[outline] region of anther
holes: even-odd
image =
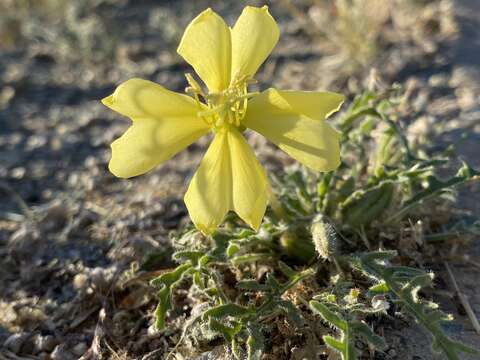
[[[248,92],[248,85],[257,82],[251,76],[241,75],[237,72],[233,77],[229,87],[221,92],[217,93],[211,93],[205,94],[198,82],[194,79],[192,75],[188,73],[185,76],[189,85],[186,89],[186,92],[194,97],[200,110],[197,114],[201,118],[210,126],[217,129],[227,124],[233,125],[238,128],[242,127],[241,122],[247,111],[248,99],[258,94],[258,92]],[[200,97],[207,105],[208,109],[201,103]]]
[[[187,81],[190,86],[190,87],[186,89],[191,89],[193,93],[194,92],[198,94],[203,96],[204,95],[202,89],[198,83],[190,73],[186,73],[185,76]]]

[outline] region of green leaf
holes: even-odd
[[[369,289],[368,295],[372,297],[372,296],[379,295],[387,294],[390,290],[390,289],[386,283],[385,282],[381,282],[381,283],[371,286]]]
[[[239,232],[235,233],[234,232],[234,237],[238,239],[246,238],[250,236],[253,236],[257,234],[256,232],[250,229],[241,229]]]
[[[368,106],[367,106],[360,108],[344,117],[341,122],[340,127],[343,133],[344,132],[348,132],[352,126],[355,121],[356,120],[362,118],[366,116],[371,116],[380,117],[380,115],[377,111],[377,110],[372,107]]]
[[[451,321],[452,319],[451,315],[449,315],[440,310],[435,310],[426,314],[426,320],[430,322],[444,322]]]
[[[238,265],[246,263],[257,262],[255,261],[270,260],[272,257],[272,255],[268,253],[249,253],[251,254],[247,254],[233,257],[231,261],[233,265]]]
[[[267,274],[265,283],[273,290],[277,292],[280,292],[282,289],[282,287],[279,281],[271,274]]]
[[[314,275],[315,271],[315,270],[311,268],[308,268],[300,272],[298,272],[294,275],[292,277],[288,282],[283,285],[281,289],[282,293],[293,287],[296,284],[302,280],[306,278]]]
[[[358,359],[358,352],[350,341],[346,338],[339,340],[332,337],[328,335],[322,337],[325,343],[331,348],[341,353],[342,360],[354,360]]]
[[[247,331],[249,335],[246,343],[247,347],[247,360],[261,360],[262,356],[264,352],[265,344],[265,339],[261,330],[261,324],[255,324],[249,323],[247,326]]]
[[[383,350],[387,347],[384,339],[380,336],[374,333],[368,325],[362,322],[358,321],[353,321],[355,322],[350,323],[350,327],[351,331],[357,335],[361,335],[363,339],[375,347],[376,349]]]
[[[210,255],[206,254],[199,258],[198,263],[201,267],[206,266],[209,262],[213,260],[213,259]]]
[[[376,262],[374,263],[380,262],[384,262],[389,261],[396,257],[398,253],[394,250],[392,251],[382,251],[370,252],[362,255],[361,258],[362,263],[365,265],[369,263]]]
[[[405,285],[402,289],[402,291],[411,292],[415,289],[430,286],[432,285],[433,275],[432,273],[423,273],[425,274],[418,275],[416,276]]]
[[[239,250],[240,252],[240,246],[238,244],[234,243],[230,243],[228,247],[227,248],[226,253],[229,258],[234,256]]]
[[[209,322],[209,326],[211,329],[220,333],[223,335],[227,342],[232,342],[237,334],[242,330],[243,326],[240,322],[233,322],[234,326],[233,327],[225,325],[222,323],[210,317]]]
[[[229,303],[227,304],[219,305],[215,307],[211,308],[203,313],[202,317],[203,321],[211,317],[219,319],[228,316],[239,317],[252,314],[251,309],[240,306],[234,303]]]
[[[154,313],[155,317],[155,325],[158,330],[163,329],[165,325],[166,312],[172,308],[171,301],[171,288],[165,287],[159,291],[158,296],[159,301],[157,305]]]
[[[184,264],[177,267],[174,271],[167,273],[163,274],[157,278],[151,281],[152,285],[161,287],[158,293],[159,302],[156,308],[155,313],[156,322],[155,323],[157,329],[163,329],[165,325],[165,321],[166,313],[172,308],[171,299],[171,294],[173,289],[176,284],[180,282],[184,273],[192,267],[190,264]]]
[[[320,314],[323,319],[333,326],[343,331],[347,331],[348,326],[346,321],[339,315],[330,310],[327,306],[318,301],[313,300],[309,302],[311,309]]]
[[[269,289],[268,285],[258,283],[256,280],[250,279],[244,279],[246,280],[241,280],[237,282],[236,287],[239,289],[253,291],[268,291]]]
[[[392,299],[392,302],[400,305],[408,313],[433,336],[432,350],[441,351],[448,359],[453,360],[460,359],[459,355],[463,352],[480,355],[480,351],[452,340],[444,333],[441,327],[441,322],[448,320],[440,311],[436,310],[437,306],[425,301],[418,301],[417,296],[418,290],[424,286],[430,286],[432,278],[432,274],[426,273],[421,270],[417,269],[400,266],[390,266],[387,261],[380,260],[390,257],[392,253],[388,255],[384,252],[364,254],[357,263],[360,264],[361,269],[375,278],[385,283],[389,290],[389,295]]]
[[[280,270],[284,275],[290,279],[297,275],[297,272],[290,267],[288,265],[281,261],[279,261],[278,264]]]
[[[394,182],[390,180],[387,180],[367,190],[357,190],[352,194],[341,204],[341,208],[343,219],[350,225],[355,228],[358,228],[362,226],[368,226],[373,220],[377,219],[389,208],[394,192]]]
[[[192,264],[197,264],[200,258],[204,255],[205,255],[205,252],[201,251],[192,251],[187,250],[183,251],[178,251],[173,254],[172,258],[177,261],[182,261],[187,260],[191,261]]]
[[[276,303],[278,308],[280,308],[286,315],[289,320],[298,328],[300,328],[304,326],[305,322],[300,310],[290,301],[286,300],[281,300]]]
[[[181,264],[183,265],[178,266],[174,271],[165,273],[154,279],[150,282],[152,286],[159,287],[165,286],[168,287],[180,279],[185,271],[192,267],[192,265],[190,264]]]
[[[455,176],[446,181],[441,181],[433,176],[429,176],[427,180],[429,185],[423,190],[417,193],[411,198],[403,203],[402,208],[386,220],[387,224],[395,220],[399,220],[411,210],[425,201],[437,195],[443,191],[464,183],[468,181],[475,181],[480,179],[480,173],[472,168],[464,162],[461,168],[460,168]]]
[[[339,351],[337,352],[344,353],[346,350],[346,345],[341,341],[336,339],[331,336],[327,335],[326,335],[322,337],[322,338],[327,345],[328,346],[333,349]]]

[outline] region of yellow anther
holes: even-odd
[[[201,87],[198,83],[190,73],[186,73],[185,76],[189,85],[193,92],[203,96],[203,91]],[[187,89],[189,89],[188,87]]]
[[[247,111],[248,99],[259,93],[257,92],[248,93],[248,85],[256,82],[252,77],[244,75],[237,74],[233,77],[229,87],[221,92],[205,94],[199,84],[188,72],[185,76],[189,85],[186,89],[186,92],[194,97],[198,105],[201,109],[197,114],[201,118],[210,126],[217,129],[227,124],[232,125],[238,128],[242,127],[241,122]],[[204,105],[200,102],[200,96],[209,108],[206,111]]]

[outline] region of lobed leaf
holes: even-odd
[[[252,314],[251,309],[240,306],[234,303],[227,303],[229,304],[224,304],[213,307],[203,313],[202,317],[203,321],[209,318],[214,318],[218,319],[223,318],[227,316],[236,317],[240,317]]]
[[[268,285],[258,283],[256,280],[251,279],[247,279],[245,280],[241,280],[237,282],[236,287],[239,289],[253,291],[268,291],[269,289]]]
[[[163,274],[157,278],[151,281],[152,285],[161,287],[158,294],[159,301],[156,308],[155,313],[156,322],[155,323],[157,329],[163,329],[165,325],[166,314],[172,307],[171,300],[171,296],[173,288],[176,284],[180,282],[184,274],[192,267],[191,264],[184,264],[177,267],[174,271],[167,273]]]
[[[264,351],[265,345],[265,339],[261,330],[261,326],[259,324],[255,324],[249,323],[247,326],[247,331],[249,335],[246,343],[247,347],[247,360],[261,360]]]
[[[441,322],[451,320],[445,315],[429,302],[419,301],[417,297],[417,293],[419,289],[425,286],[430,286],[432,279],[432,274],[424,272],[418,269],[398,266],[390,266],[385,263],[377,260],[385,257],[385,252],[379,254],[371,253],[363,255],[358,263],[360,263],[363,270],[385,283],[388,294],[393,297],[392,301],[401,305],[406,312],[413,316],[416,321],[432,334],[433,338],[432,349],[443,353],[447,359],[453,360],[460,359],[459,353],[466,353],[480,355],[480,351],[463,344],[453,341],[442,331]],[[381,289],[377,288],[379,294]]]
[[[363,322],[358,321],[350,322],[350,330],[354,333],[361,336],[363,339],[375,347],[376,349],[383,350],[387,347],[384,339],[380,336],[374,333],[368,325]]]
[[[223,335],[227,342],[232,342],[237,334],[242,330],[243,326],[240,322],[234,322],[234,326],[228,326],[212,318],[210,318],[208,324],[211,329],[220,333]]]
[[[343,319],[337,314],[333,312],[325,305],[318,301],[313,300],[309,302],[311,309],[320,314],[323,319],[333,326],[343,331],[347,331],[348,326],[347,322]]]
[[[291,301],[286,300],[282,300],[277,302],[277,307],[281,309],[286,315],[289,320],[298,328],[303,327],[305,323],[305,320],[301,312]]]

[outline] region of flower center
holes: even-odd
[[[191,74],[186,73],[186,77],[189,84],[185,91],[189,94],[193,96],[201,110],[198,112],[198,116],[202,118],[205,122],[215,130],[227,127],[233,126],[237,128],[244,128],[241,122],[245,115],[247,110],[248,99],[259,93],[255,92],[248,92],[248,85],[256,82],[252,77],[236,75],[228,88],[218,93],[211,93],[205,94],[201,87]],[[203,103],[209,108],[207,109],[200,105]]]

